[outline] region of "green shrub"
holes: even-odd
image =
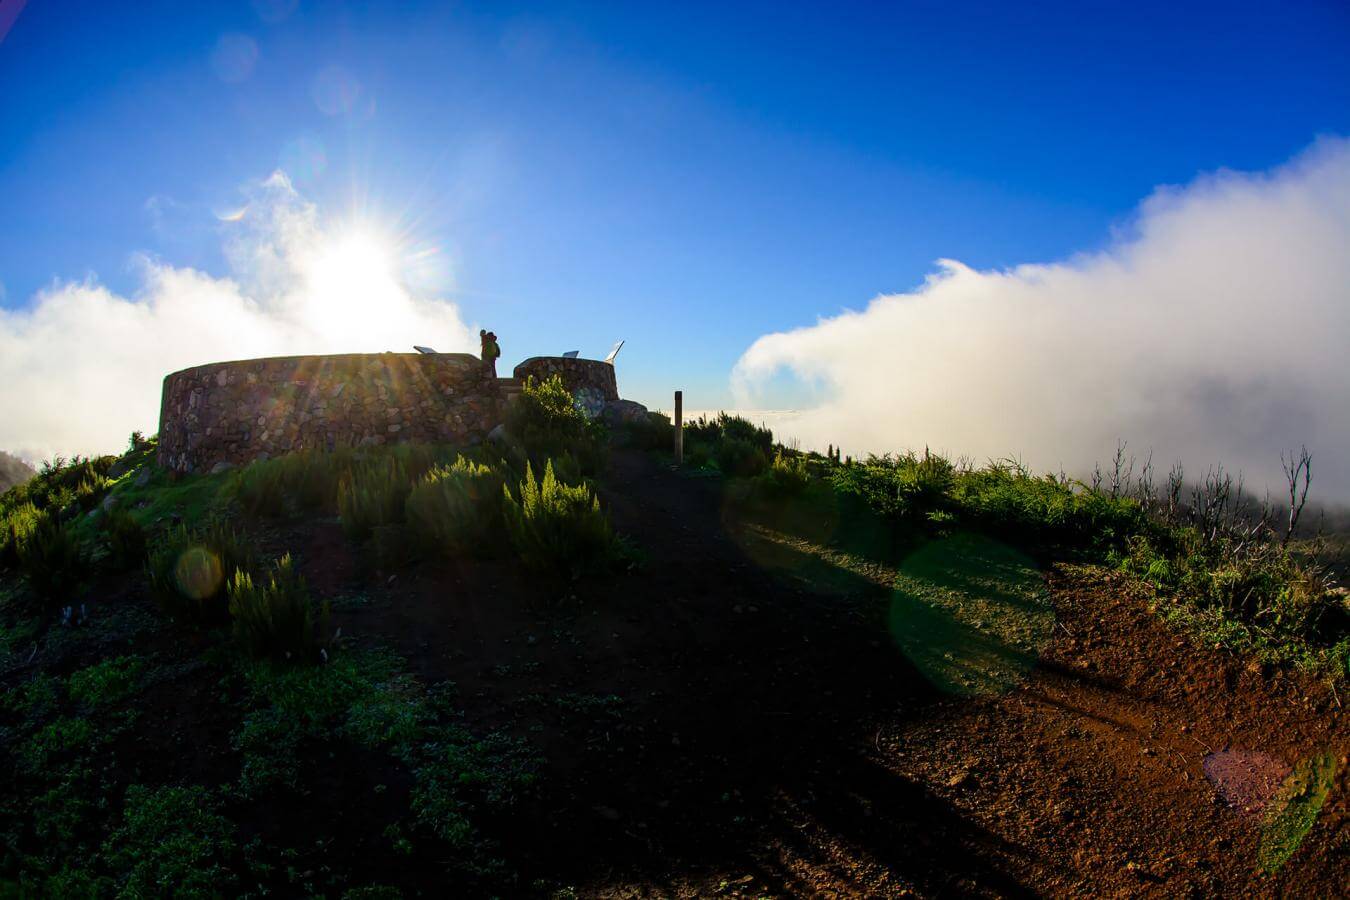
[[[75,500],[81,511],[88,512],[97,507],[102,500],[110,483],[108,479],[102,475],[95,474],[80,482],[75,491]]]
[[[528,460],[537,464],[572,453],[584,472],[594,474],[602,467],[606,431],[598,421],[589,421],[557,374],[541,382],[532,376],[527,379],[519,396],[508,406],[505,423],[507,432],[522,446]]]
[[[833,469],[830,477],[838,494],[859,498],[875,513],[889,520],[918,522],[946,509],[949,503],[948,493],[954,484],[954,466],[946,458],[925,450],[922,457],[911,452],[900,456],[870,457],[862,463]]]
[[[255,585],[251,576],[246,571],[236,571],[228,586],[229,606],[235,639],[251,657],[279,663],[304,664],[318,662],[319,635],[327,629],[328,609],[326,603],[317,616],[304,579],[296,571],[288,553],[277,561],[264,584]]]
[[[734,416],[721,412],[715,419],[703,417],[684,424],[684,434],[686,443],[703,443],[714,447],[725,440],[737,440],[746,442],[764,453],[767,461],[767,455],[773,448],[773,435],[770,429],[759,426],[740,416]]]
[[[502,497],[504,478],[498,469],[460,457],[452,465],[433,468],[413,487],[406,503],[406,517],[419,543],[432,552],[450,555],[487,551],[497,545],[503,532]]]
[[[114,509],[107,516],[104,527],[109,550],[109,561],[116,570],[123,571],[141,566],[146,561],[148,540],[145,530],[134,516],[126,510]]]
[[[1226,619],[1256,628],[1273,644],[1308,643],[1329,645],[1350,636],[1339,627],[1324,627],[1338,618],[1337,599],[1323,576],[1287,547],[1273,542],[1254,544],[1223,538],[1208,541],[1193,527],[1181,526],[1131,537],[1124,552],[1116,557],[1120,569],[1147,581],[1164,594],[1188,605],[1218,612]]]
[[[5,512],[0,520],[0,566],[13,567],[19,565],[19,549],[26,538],[36,527],[42,517],[37,508],[30,502],[24,502]]]
[[[297,451],[272,459],[252,462],[237,473],[234,482],[234,492],[242,508],[251,515],[266,516],[281,516],[292,512],[317,511],[330,513],[336,510],[340,480],[357,463],[358,455],[354,448],[340,447],[332,450],[313,449]]]
[[[709,444],[700,442],[686,444],[684,451],[684,465],[696,469],[701,469],[709,467],[713,460],[712,450]]]
[[[645,418],[623,425],[623,431],[630,446],[644,450],[653,450],[670,452],[673,448],[674,429],[671,420],[663,414],[656,412],[648,412]]]
[[[217,799],[203,786],[166,786],[155,789],[133,784],[127,791],[121,825],[110,835],[103,848],[106,861],[119,879],[121,897],[214,897],[232,894],[235,882],[228,866],[236,852],[233,825],[220,814]]]
[[[250,571],[253,566],[252,552],[233,530],[219,522],[204,530],[189,532],[183,525],[167,534],[150,556],[148,571],[152,591],[163,610],[177,620],[206,625],[220,625],[229,622],[227,585],[237,571]]]
[[[1049,476],[1033,477],[1020,467],[1005,464],[990,466],[982,470],[959,473],[953,488],[953,498],[964,518],[987,529],[1036,541],[1105,552],[1146,528],[1147,519],[1141,506],[1132,499],[1112,496]]]
[[[338,489],[338,509],[344,531],[353,539],[366,540],[374,527],[402,522],[408,496],[411,490],[411,479],[402,461],[394,456],[386,456],[358,466],[342,477]]]
[[[52,514],[42,515],[34,528],[19,543],[20,565],[34,591],[49,610],[58,610],[68,605],[88,571],[88,557],[72,530]]]
[[[519,484],[519,498],[513,496],[509,487],[503,486],[505,520],[511,541],[525,566],[541,572],[575,577],[612,559],[617,544],[607,518],[601,510],[598,499],[586,485],[568,486],[558,481],[551,461],[546,464],[543,482],[536,482],[532,468],[527,464],[525,478]]]
[[[758,475],[766,469],[769,463],[766,451],[750,441],[742,438],[724,437],[716,446],[715,457],[718,469],[728,476],[751,477]]]
[[[799,495],[809,486],[811,478],[805,457],[799,456],[787,457],[779,450],[768,468],[756,478],[755,487],[757,492],[767,497],[782,497]]]
[[[0,513],[26,503],[31,503],[40,511],[60,511],[78,500],[85,509],[91,509],[100,499],[108,483],[107,474],[117,457],[111,456],[91,458],[77,456],[68,461],[60,457],[43,463],[35,476],[5,493],[0,499]]]

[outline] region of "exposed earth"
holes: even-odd
[[[1327,684],[1195,646],[1152,615],[1147,592],[1109,570],[1039,560],[963,534],[900,560],[839,531],[829,517],[742,516],[717,478],[690,477],[637,452],[617,450],[599,493],[616,526],[645,557],[634,570],[550,592],[510,562],[419,563],[386,574],[362,559],[333,520],[259,525],[266,550],[294,553],[315,592],[334,600],[334,622],[351,645],[392,647],[425,685],[451,681],[467,728],[521,738],[542,758],[538,788],[510,813],[484,825],[514,875],[498,893],[616,897],[713,896],[1335,896],[1350,883],[1350,719]],[[135,575],[103,585],[88,626],[10,661],[3,684],[12,689],[40,669],[62,674],[129,646],[179,673],[146,689],[137,726],[113,748],[118,780],[220,784],[237,778],[239,761],[230,738],[239,721],[203,637],[144,625],[157,614]],[[308,796],[234,808],[230,816],[244,831],[295,846],[294,867],[330,870],[330,882],[394,885],[409,897],[454,894],[434,853],[394,853],[384,833],[406,807],[410,777],[385,757],[352,748],[329,753]],[[1267,825],[1294,776],[1331,755],[1325,805],[1285,860],[1273,865]]]

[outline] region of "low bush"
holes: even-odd
[[[839,494],[860,499],[876,514],[893,521],[922,522],[932,514],[944,512],[950,504],[949,492],[954,484],[954,466],[947,458],[925,451],[922,457],[911,452],[900,456],[873,456],[858,464],[834,468],[831,473],[832,484]]]
[[[5,512],[0,520],[0,567],[12,568],[19,564],[19,549],[26,538],[37,526],[41,518],[39,511],[31,502],[25,502]]]
[[[240,645],[251,657],[278,663],[304,664],[318,662],[321,632],[326,631],[328,612],[326,605],[316,614],[305,580],[295,571],[291,558],[288,553],[275,563],[265,582],[255,583],[248,571],[236,571],[228,585],[229,612],[233,622],[233,634]]]
[[[116,459],[115,455],[92,458],[78,456],[69,460],[58,458],[43,463],[36,474],[27,481],[15,486],[0,497],[0,515],[29,502],[40,511],[60,511],[77,502],[88,509],[97,503],[107,485],[107,473]]]
[[[234,481],[234,493],[243,509],[252,515],[279,516],[295,512],[317,511],[330,513],[336,511],[339,485],[342,478],[357,462],[359,453],[353,448],[339,447],[331,450],[311,449],[298,451],[275,458],[253,462],[238,472]]]
[[[1346,624],[1344,600],[1334,593],[1324,572],[1287,547],[1276,542],[1239,542],[1223,536],[1209,540],[1192,526],[1177,526],[1131,537],[1126,550],[1115,557],[1120,569],[1146,580],[1167,597],[1192,607],[1218,612],[1225,621],[1236,622],[1251,630],[1246,639],[1277,657],[1290,655],[1298,645],[1327,647],[1350,637]]]
[[[803,493],[810,484],[811,478],[806,458],[802,456],[786,456],[779,450],[768,468],[756,478],[755,487],[756,492],[767,497],[777,497],[794,496]]]
[[[684,465],[694,469],[704,469],[712,465],[713,457],[711,445],[701,442],[687,443],[684,449]]]
[[[670,419],[662,413],[650,412],[644,418],[626,424],[622,429],[630,446],[643,450],[672,451],[674,429]]]
[[[177,620],[206,625],[220,625],[229,622],[227,585],[237,571],[250,571],[253,566],[252,552],[236,533],[223,524],[217,523],[202,531],[189,531],[182,526],[168,533],[153,551],[148,562],[148,573],[152,591],[163,610]]]
[[[767,455],[773,448],[773,435],[771,430],[755,424],[740,416],[730,415],[722,412],[715,418],[702,417],[684,424],[685,443],[703,443],[714,447],[725,440],[743,440]]]
[[[252,515],[273,517],[306,512],[337,512],[343,482],[353,478],[357,480],[379,472],[398,472],[410,483],[447,459],[448,448],[436,445],[416,444],[396,444],[388,447],[359,448],[344,446],[328,449],[306,449],[272,459],[252,462],[236,474],[232,486],[233,494],[245,511]]]
[[[419,544],[431,552],[454,556],[467,553],[482,553],[498,545],[503,532],[502,497],[504,478],[499,469],[468,460],[461,456],[452,465],[433,468],[413,486],[406,503],[407,520]]]
[[[715,447],[715,460],[719,470],[725,475],[740,477],[754,477],[764,471],[769,463],[767,452],[747,439],[724,437]]]
[[[337,505],[343,528],[349,537],[358,540],[368,539],[374,527],[402,522],[407,499],[411,490],[411,478],[402,461],[394,456],[386,456],[357,466],[342,477],[338,487]]]
[[[134,516],[126,510],[114,509],[107,515],[104,528],[109,551],[109,562],[117,571],[124,571],[144,565],[147,556],[148,538],[145,530]]]
[[[519,484],[519,497],[513,495],[509,487],[503,487],[505,520],[511,541],[526,566],[537,571],[575,578],[612,560],[616,549],[616,540],[607,518],[600,508],[598,499],[587,485],[568,486],[557,480],[551,461],[546,466],[543,480],[537,483],[531,467],[527,464],[525,477]]]
[[[18,550],[20,565],[32,588],[49,611],[57,611],[69,605],[79,585],[88,573],[88,556],[73,531],[54,514],[47,514],[40,517],[37,523],[20,542]]]
[[[1034,477],[1017,465],[997,464],[980,470],[959,473],[952,488],[953,499],[963,519],[989,530],[1041,542],[1105,552],[1120,546],[1131,536],[1142,532],[1147,526],[1147,516],[1138,502],[1127,497],[1115,497],[1052,476]]]
[[[527,379],[519,396],[507,407],[505,429],[521,446],[528,460],[537,465],[566,454],[574,455],[583,473],[594,474],[603,466],[606,432],[602,424],[588,419],[560,378],[557,374],[541,382],[532,376]]]

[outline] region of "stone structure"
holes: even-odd
[[[164,381],[160,421],[158,459],[161,466],[177,472],[206,471],[224,464],[235,465],[300,449],[400,442],[475,442],[502,421],[502,394],[497,380],[485,375],[479,359],[467,354],[403,354],[387,353],[273,358],[210,364],[171,373]]]
[[[157,461],[163,468],[182,473],[208,471],[299,450],[403,442],[475,443],[502,423],[507,400],[520,390],[517,380],[559,374],[582,408],[614,425],[633,420],[640,405],[619,399],[613,365],[601,361],[558,357],[532,357],[514,368],[515,380],[488,377],[478,358],[467,354],[407,354],[384,353],[269,358],[204,365],[169,374],[163,384]]]
[[[559,374],[567,388],[579,398],[589,394],[597,397],[602,404],[620,399],[613,365],[602,361],[562,357],[532,357],[516,366],[513,375],[523,382],[529,375],[544,380],[554,374]]]

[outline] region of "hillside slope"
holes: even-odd
[[[166,622],[136,573],[99,577],[83,627],[8,625],[4,656],[7,843],[29,856],[7,858],[5,877],[80,885],[145,856],[132,879],[187,878],[149,849],[175,836],[175,810],[205,809],[190,831],[193,865],[236,892],[257,883],[278,895],[443,896],[447,877],[465,894],[617,896],[1331,895],[1350,880],[1347,777],[1350,721],[1327,684],[1194,647],[1151,615],[1145,592],[1106,570],[1038,562],[961,541],[925,563],[845,553],[811,523],[746,519],[718,478],[690,477],[635,451],[616,449],[600,485],[601,502],[641,559],[626,570],[551,588],[508,559],[427,561],[383,568],[345,537],[336,518],[241,521],[265,559],[291,552],[315,593],[329,600],[343,646],[311,680],[265,676],[237,661],[220,635]],[[1282,864],[1269,867],[1268,800],[1294,768],[1329,752],[1336,762],[1323,807]],[[903,585],[930,597],[975,597],[977,618],[943,623],[918,643]],[[101,869],[80,872],[50,848],[99,850]],[[94,722],[102,731],[77,735],[74,720]],[[1248,774],[1224,775],[1221,764],[1235,761]]]

